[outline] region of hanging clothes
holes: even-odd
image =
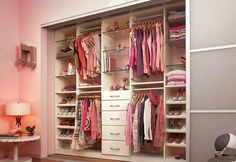
[[[73,149],[80,150],[92,147],[96,142],[96,141],[101,139],[101,113],[100,102],[98,99],[90,98],[85,98],[87,99],[82,99],[78,100],[77,104],[76,123],[77,123],[74,134],[73,139],[73,143],[75,143],[75,147],[73,147]]]
[[[85,35],[81,35],[76,38],[75,45],[76,50],[78,59],[78,67],[77,67],[79,75],[84,79],[88,79],[88,77],[93,78],[97,77],[98,75],[101,71],[101,56],[100,52],[101,44],[101,39],[99,34],[95,32],[96,33],[92,33]]]
[[[155,134],[153,144],[154,147],[157,147],[163,149],[165,138],[165,128],[164,111],[164,97],[162,94],[160,97],[160,101],[158,107],[158,115],[156,123]]]
[[[159,139],[159,132],[157,132],[157,129],[160,130],[159,127],[164,129],[165,128],[161,126],[158,124],[163,124],[162,121],[157,120],[157,111],[158,113],[158,117],[161,119],[162,116],[164,120],[164,114],[163,95],[161,95],[159,100],[157,95],[154,91],[150,91],[144,95],[141,92],[141,98],[139,93],[135,94],[129,104],[128,104],[126,116],[126,123],[125,127],[126,143],[128,145],[132,145],[133,147],[133,151],[137,153],[138,152],[142,151],[147,143],[151,143],[151,146],[154,146],[154,140],[156,140],[155,138]],[[162,145],[155,145],[156,146],[161,149],[163,148],[163,142]],[[135,96],[136,95],[139,97],[135,98]],[[164,139],[163,135],[161,137]]]
[[[133,74],[132,75],[133,78],[138,77],[156,75],[164,72],[164,37],[162,29],[162,24],[157,22],[151,25],[150,24],[146,26],[142,24],[139,26],[135,26],[131,28],[130,33],[130,58],[129,65]]]

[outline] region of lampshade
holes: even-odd
[[[16,116],[20,116],[29,115],[30,113],[30,104],[19,102],[16,102],[12,103],[8,103],[6,106],[6,115]]]

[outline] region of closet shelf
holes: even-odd
[[[169,147],[186,147],[186,145],[182,140],[182,142],[178,144],[174,142],[172,143],[166,143],[166,146]]]
[[[170,115],[172,116],[168,115],[165,117],[168,119],[185,119],[186,118],[186,114],[184,113],[180,114],[182,115]]]
[[[184,25],[185,23],[185,16],[183,17],[172,19],[168,19],[167,22],[170,26],[175,26]]]
[[[185,67],[187,65],[185,64],[170,64],[166,65],[166,67]]]
[[[167,105],[173,105],[178,104],[176,105],[181,104],[179,105],[183,104],[186,104],[186,101],[173,101],[170,99],[169,98],[166,102]]]
[[[185,125],[180,129],[171,129],[167,128],[166,131],[168,133],[186,133],[186,126]]]
[[[61,140],[73,140],[73,138],[71,137],[56,137],[56,139]]]
[[[168,157],[167,156],[166,161],[171,162],[186,162],[186,160],[180,159],[176,160],[175,157]]]
[[[60,118],[75,118],[77,116],[73,115],[58,115],[55,117]]]
[[[72,75],[57,75],[56,78],[71,78],[77,76],[74,74]]]
[[[185,83],[184,85],[167,85],[164,87],[169,88],[177,88],[186,87]]]
[[[76,106],[76,104],[57,104],[58,107],[69,107]]]
[[[130,48],[131,47],[121,47],[123,48],[116,49],[116,48],[102,51],[105,53],[114,53],[112,52],[118,53],[126,50]]]
[[[103,32],[103,34],[107,35],[116,33],[123,32],[124,31],[129,32],[130,27],[129,29],[129,27],[124,27],[126,28],[121,28],[116,30],[108,31]]]
[[[79,94],[94,94],[101,93],[101,91],[79,91]]]
[[[55,43],[66,43],[72,41],[76,40],[75,39],[75,36],[72,36],[72,37],[65,39],[55,41]]]
[[[164,84],[164,81],[154,81],[150,82],[140,82],[134,83],[136,82],[131,83],[131,86],[135,86],[144,85],[153,85],[160,84]]]
[[[132,90],[135,91],[143,91],[156,90],[163,90],[165,88],[161,87],[156,87],[154,88],[136,88]]]
[[[75,94],[77,92],[75,91],[58,91],[60,92],[56,92],[56,94]]]
[[[101,85],[88,85],[84,86],[79,86],[78,89],[100,89],[101,87]]]
[[[184,47],[185,45],[185,41],[186,43],[185,39],[180,39],[182,40],[171,41],[169,40],[168,44],[173,47]]]
[[[74,126],[65,126],[57,125],[56,128],[59,129],[74,129],[76,127]]]
[[[109,73],[122,72],[129,72],[129,69],[116,69],[118,70],[109,71],[105,71],[102,73]]]
[[[56,58],[56,59],[61,60],[73,60],[74,58],[74,53],[73,52],[69,52],[67,53],[57,53]]]

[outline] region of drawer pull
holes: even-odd
[[[119,134],[121,133],[110,133],[110,135],[117,136],[121,135]]]
[[[116,148],[110,147],[110,150],[117,151],[121,150],[119,149],[121,148]]]
[[[111,98],[117,97],[117,98],[121,96],[119,95],[110,95]]]
[[[110,118],[110,120],[120,120],[120,118]]]
[[[120,105],[110,105],[110,107],[120,107]]]

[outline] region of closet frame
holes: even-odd
[[[149,154],[142,153],[138,154],[131,154],[132,150],[130,147],[129,152],[130,152],[129,156],[115,156],[102,154],[100,151],[88,149],[79,151],[67,149],[60,149],[58,146],[58,141],[65,139],[61,138],[58,138],[58,130],[61,128],[57,125],[59,118],[57,114],[58,110],[58,97],[65,95],[65,93],[58,91],[58,90],[61,80],[60,76],[57,76],[59,71],[61,70],[61,63],[55,58],[56,52],[57,37],[60,37],[57,31],[62,31],[62,35],[68,33],[68,29],[73,28],[73,33],[75,32],[76,36],[80,35],[80,31],[87,28],[96,27],[101,27],[101,35],[104,30],[104,23],[107,19],[111,19],[114,17],[118,17],[121,15],[128,15],[129,19],[129,26],[131,26],[134,19],[139,17],[140,19],[144,17],[154,15],[158,13],[157,10],[162,10],[163,15],[164,37],[165,42],[164,47],[165,66],[168,59],[168,54],[169,50],[166,44],[168,40],[167,15],[167,11],[169,8],[173,8],[181,6],[185,6],[185,9],[187,4],[183,2],[177,2],[169,3],[164,3],[160,5],[154,6],[150,6],[143,9],[135,10],[131,10],[127,12],[115,15],[102,17],[95,20],[90,21],[80,22],[71,26],[52,30],[49,32],[53,33],[53,43],[49,42],[54,48],[47,51],[53,52],[54,66],[54,72],[55,76],[54,83],[54,114],[55,112],[54,118],[55,128],[54,132],[55,136],[55,153],[57,154],[78,156],[98,158],[105,159],[109,159],[129,161],[138,161],[141,157],[142,161],[146,158],[149,162],[158,160],[168,162],[177,161],[175,160],[168,160],[168,156],[166,158],[167,150],[166,142],[164,148],[163,156],[153,156]],[[158,87],[163,87],[164,99],[165,106],[164,109],[166,115],[166,97],[168,96],[167,89],[171,87],[166,86],[166,71],[164,69],[163,80],[153,81],[138,82],[134,82],[131,78],[131,70],[129,70],[129,89],[130,95],[129,100],[134,92],[135,87],[139,87],[152,88],[153,86]],[[189,112],[189,89],[188,84],[189,78],[186,81],[186,94],[187,98],[186,103],[186,133],[187,143],[185,147],[186,148],[187,162],[189,158],[189,144],[190,134],[189,119],[190,121]],[[101,36],[101,63],[101,85],[93,87],[86,87],[95,91],[101,91],[101,95],[103,100],[103,94],[106,90],[103,89],[104,75],[102,72],[104,67],[103,56],[103,48],[105,44],[104,41],[103,36]],[[80,78],[77,72],[75,74],[76,91],[70,93],[76,94],[76,96],[80,95],[81,89],[79,86]],[[186,59],[186,70],[188,70],[189,62],[188,51],[188,45],[185,44]],[[187,23],[188,16],[186,17],[186,25]],[[187,71],[187,79],[189,73]],[[186,43],[188,38],[186,36]],[[165,114],[165,121],[167,118]],[[76,107],[77,101],[76,105],[71,105]],[[65,77],[61,79],[66,79]],[[103,105],[101,107],[103,110]],[[70,140],[69,138],[65,140]]]

